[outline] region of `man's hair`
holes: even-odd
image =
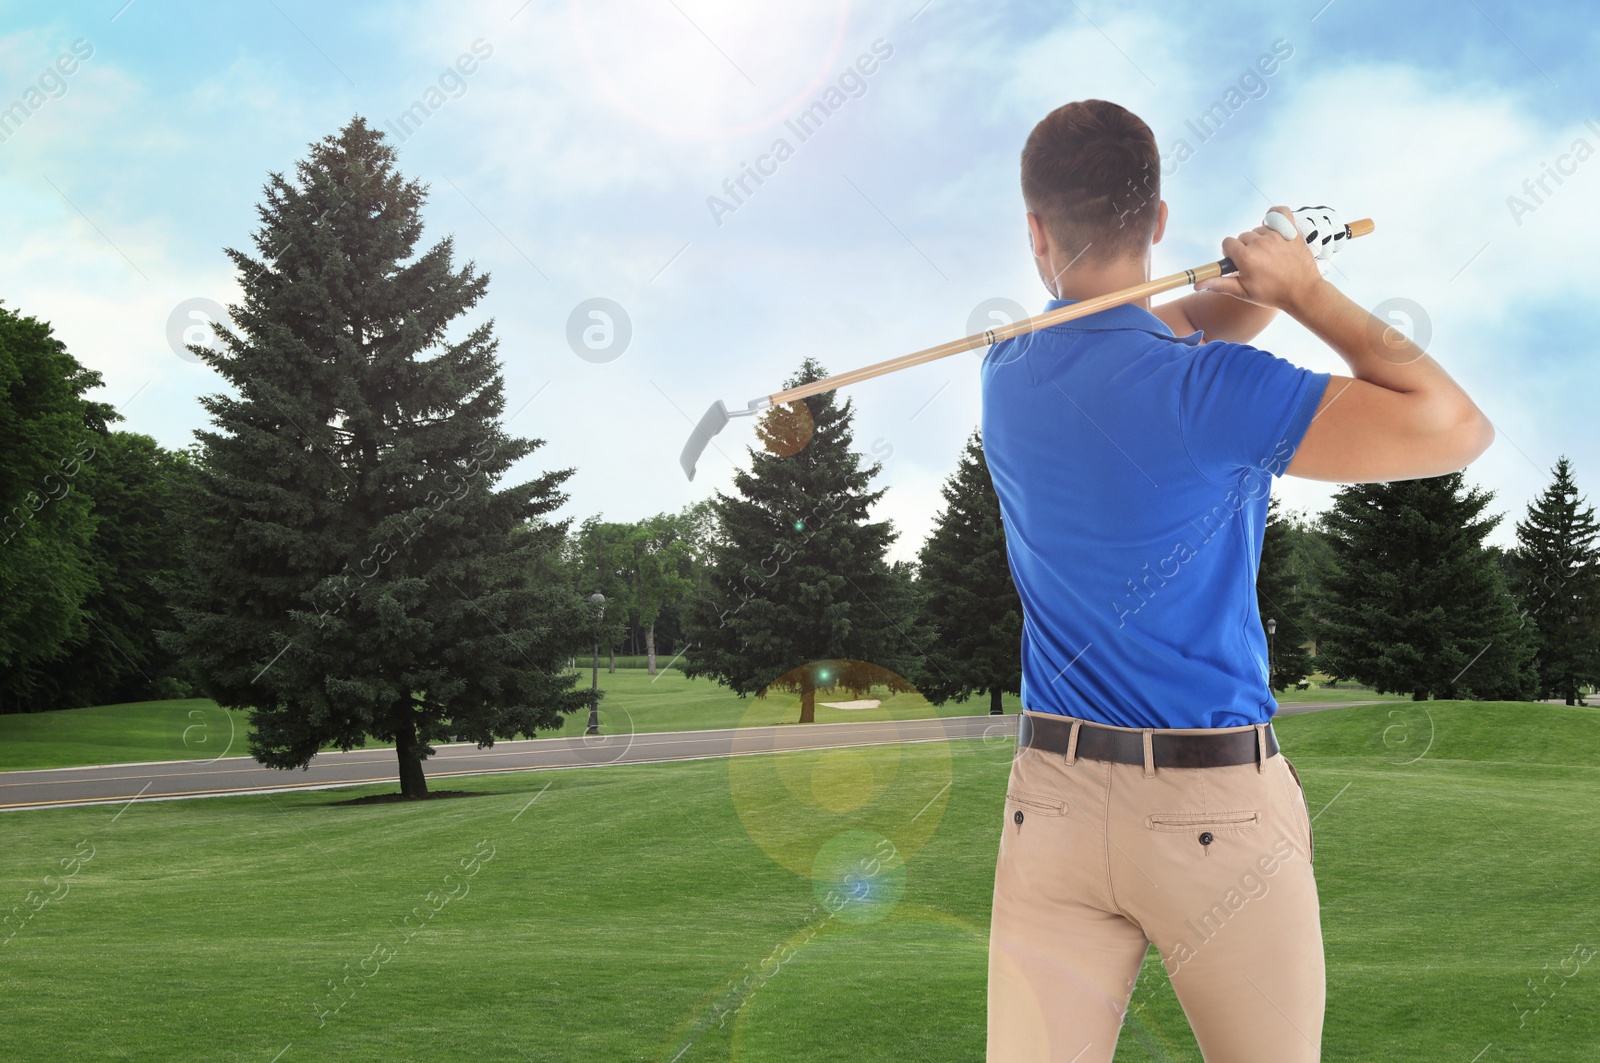
[[[1100,261],[1146,252],[1154,236],[1160,198],[1160,156],[1153,134],[1145,122],[1118,104],[1093,99],[1066,104],[1048,114],[1030,133],[1020,158],[1023,199],[1029,210],[1038,215],[1049,235],[1074,256],[1081,253]]]

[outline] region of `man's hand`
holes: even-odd
[[[1235,238],[1224,239],[1222,246],[1223,254],[1232,260],[1238,271],[1235,275],[1201,281],[1195,290],[1221,292],[1259,305],[1292,312],[1324,283],[1312,250],[1299,239],[1288,239],[1270,227],[1262,225]],[[1277,206],[1272,210],[1283,216],[1291,228],[1295,226],[1294,214],[1287,207]]]
[[[1277,210],[1268,211],[1262,223],[1287,239],[1301,239],[1311,250],[1317,262],[1320,273],[1325,277],[1331,256],[1340,249],[1348,238],[1348,230],[1338,212],[1326,206],[1300,208],[1292,213],[1293,223]]]

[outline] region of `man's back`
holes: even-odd
[[[983,365],[983,447],[1005,518],[1010,565],[1025,607],[1022,698],[1025,708],[1129,727],[1227,727],[1264,722],[1274,711],[1254,587],[1272,475],[1282,475],[1315,412],[1327,378],[1240,343],[1201,344],[1198,335],[1177,339],[1152,313],[1131,304],[993,346]]]

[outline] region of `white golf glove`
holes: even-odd
[[[1286,239],[1294,239],[1297,235],[1306,242],[1312,251],[1320,272],[1326,275],[1329,258],[1349,239],[1346,226],[1338,212],[1326,206],[1300,208],[1294,211],[1294,226],[1278,211],[1269,211],[1262,223]]]

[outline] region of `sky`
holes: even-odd
[[[1466,474],[1515,520],[1565,453],[1588,494],[1600,497],[1599,365],[1590,317],[1600,254],[1593,211],[1600,188],[1600,24],[1581,5],[1479,0],[1412,5],[1345,0],[1194,6],[1128,3],[829,2],[448,0],[244,0],[228,5],[167,0],[0,4],[0,301],[49,322],[74,355],[105,378],[95,397],[120,407],[126,428],[182,448],[206,422],[197,398],[222,390],[222,380],[171,341],[203,334],[204,308],[237,302],[240,288],[223,248],[249,249],[264,182],[305,156],[308,146],[360,115],[392,137],[402,171],[429,184],[424,243],[454,236],[457,255],[491,274],[490,292],[459,329],[493,318],[504,365],[509,431],[547,441],[516,472],[575,467],[562,516],[634,520],[728,490],[754,439],[748,419],[731,422],[688,483],[676,461],[696,419],[717,398],[734,406],[779,389],[807,356],[838,372],[979,331],[994,305],[1041,312],[1047,298],[1028,253],[1017,157],[1030,128],[1056,105],[1093,96],[1123,103],[1153,127],[1172,219],[1152,263],[1157,276],[1217,258],[1221,239],[1257,225],[1270,205],[1329,204],[1378,228],[1340,253],[1330,277],[1350,296],[1422,342],[1496,423],[1497,442]],[[882,461],[880,513],[902,532],[891,556],[913,559],[942,503],[939,491],[979,418],[978,354],[966,354],[850,387],[858,449]],[[1256,344],[1314,371],[1344,372],[1340,358],[1281,316]],[[1285,477],[1273,488],[1292,510],[1325,509],[1333,486]],[[1220,101],[1226,118],[1197,133],[1200,116]],[[1511,542],[1511,519],[1490,540]]]

